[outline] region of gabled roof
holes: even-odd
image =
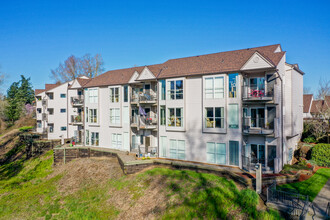
[[[155,77],[160,79],[164,78],[181,77],[225,72],[233,72],[240,71],[244,64],[256,53],[260,54],[264,59],[275,67],[276,67],[286,52],[279,50],[280,46],[279,44],[272,45],[238,50],[204,55],[181,58],[175,59],[171,59],[161,64],[149,65],[147,67],[155,76]],[[134,67],[109,71],[96,77],[87,83],[86,83],[84,87],[90,87],[125,84],[130,81],[135,71],[139,73],[146,67],[141,66],[139,67]]]
[[[35,95],[37,95],[45,91],[45,89],[35,89]]]
[[[47,91],[55,88],[60,85],[62,84],[59,83],[55,83],[57,84],[45,84],[45,91]]]
[[[164,67],[158,77],[159,78],[166,78],[182,76],[189,76],[205,74],[213,73],[228,72],[234,72],[239,71],[242,67],[253,54],[258,51],[261,55],[272,62],[276,66],[279,62],[285,53],[286,52],[281,52],[273,53],[278,48],[279,44],[267,46],[252,48],[240,50],[230,51],[217,53],[191,57],[175,59],[171,59],[164,63]]]
[[[85,83],[84,87],[91,87],[102,86],[115,85],[119,85],[128,83],[132,76],[135,71],[140,72],[144,69],[144,65],[139,67],[135,67],[123,69],[121,69],[109,71],[94,78],[86,84]]]
[[[303,97],[303,113],[309,113],[309,112],[313,98],[313,95],[311,94],[304,94]]]

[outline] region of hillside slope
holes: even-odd
[[[279,214],[273,211],[266,211],[260,204],[256,193],[248,189],[239,189],[234,182],[215,175],[182,170],[174,170],[166,168],[153,168],[134,175],[124,176],[116,159],[106,158],[99,158],[79,159],[57,167],[52,167],[52,150],[40,157],[28,160],[20,159],[0,167],[0,219],[33,219],[43,217],[47,219],[138,219],[181,218],[189,219],[194,218],[202,218],[213,219],[217,218],[228,219],[279,219]],[[14,167],[19,167],[18,172]]]

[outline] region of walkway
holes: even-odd
[[[329,201],[330,203],[330,178],[325,185],[318,194],[313,201],[314,206],[316,214],[316,218],[320,217],[321,216],[326,216],[326,211],[328,203]]]

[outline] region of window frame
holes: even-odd
[[[110,116],[110,125],[121,125],[121,109],[119,108],[110,108],[110,112],[109,110]],[[112,112],[114,112],[114,116],[113,117]]]
[[[225,143],[209,142],[206,143],[206,148],[207,162],[210,163],[224,165],[228,164],[227,163],[227,147]],[[213,152],[210,151],[210,149],[208,149],[208,144],[213,144]],[[218,160],[220,156],[224,157],[224,163],[222,163],[219,161]],[[212,154],[214,158],[214,162],[213,162],[208,159],[211,155],[208,154]],[[218,147],[224,147],[224,153],[219,150],[218,151]]]
[[[183,100],[184,98],[184,80],[182,79],[175,79],[173,80],[167,80],[168,88],[167,92],[168,100]],[[182,83],[182,89],[178,89],[177,86],[177,84],[180,80]],[[173,90],[172,87],[172,82],[173,84]],[[180,96],[181,94],[181,98]],[[173,95],[173,99],[172,97]],[[178,97],[179,95],[179,99]]]
[[[94,109],[90,108],[89,111],[89,123],[96,124],[98,123],[97,110],[98,109]]]
[[[204,126],[202,126],[206,129],[224,129],[225,127],[225,111],[224,107],[204,107]],[[207,116],[208,110],[206,109],[212,109],[213,116]],[[216,127],[216,122],[217,118],[219,121],[220,119],[220,127]],[[216,116],[216,109],[218,109],[220,110],[220,116]],[[208,127],[208,122],[210,121],[210,125],[211,123],[212,125],[212,127]],[[212,118],[212,121],[209,120],[206,119],[210,119],[208,118]],[[222,112],[223,114],[222,116],[221,114]],[[222,123],[223,125],[222,127],[221,125]]]
[[[110,87],[109,90],[110,88],[109,93],[110,103],[120,103],[120,87],[116,86],[118,87]]]
[[[204,95],[205,99],[223,99],[225,95],[225,89],[224,76],[206,76],[208,77],[204,77]],[[218,79],[222,80],[222,85],[221,85],[218,87],[216,87],[216,79]],[[207,86],[207,82],[208,80],[212,80],[212,84],[211,88],[208,88]],[[208,97],[209,94],[211,94],[211,97]],[[218,92],[216,91],[219,90]],[[217,97],[218,96],[220,97]]]
[[[88,90],[89,103],[96,103],[94,104],[98,103],[98,90],[97,88],[93,88]]]
[[[65,108],[61,108],[60,111],[60,113],[66,113],[66,109]],[[64,110],[64,111],[63,112],[63,110]]]
[[[171,107],[167,108],[167,118],[168,120],[166,125],[168,126],[166,127],[175,128],[183,128],[184,126],[184,110],[183,112],[184,108],[182,107]],[[172,122],[171,116],[172,118],[170,111],[172,108],[174,111],[174,125],[173,127],[171,120]],[[177,110],[179,110],[180,108],[181,115],[179,118],[177,115]],[[180,126],[177,126],[177,125],[176,121],[179,119],[181,119],[181,121],[179,120],[180,122]]]

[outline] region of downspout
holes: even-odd
[[[284,125],[283,108],[283,96],[284,98],[283,91],[283,80],[281,76],[278,71],[278,69],[276,69],[276,73],[278,74],[279,78],[281,81],[281,139],[282,151],[281,153],[282,157],[282,161],[281,165],[282,165],[281,167],[285,166],[284,165],[284,153],[283,155],[284,149]]]

